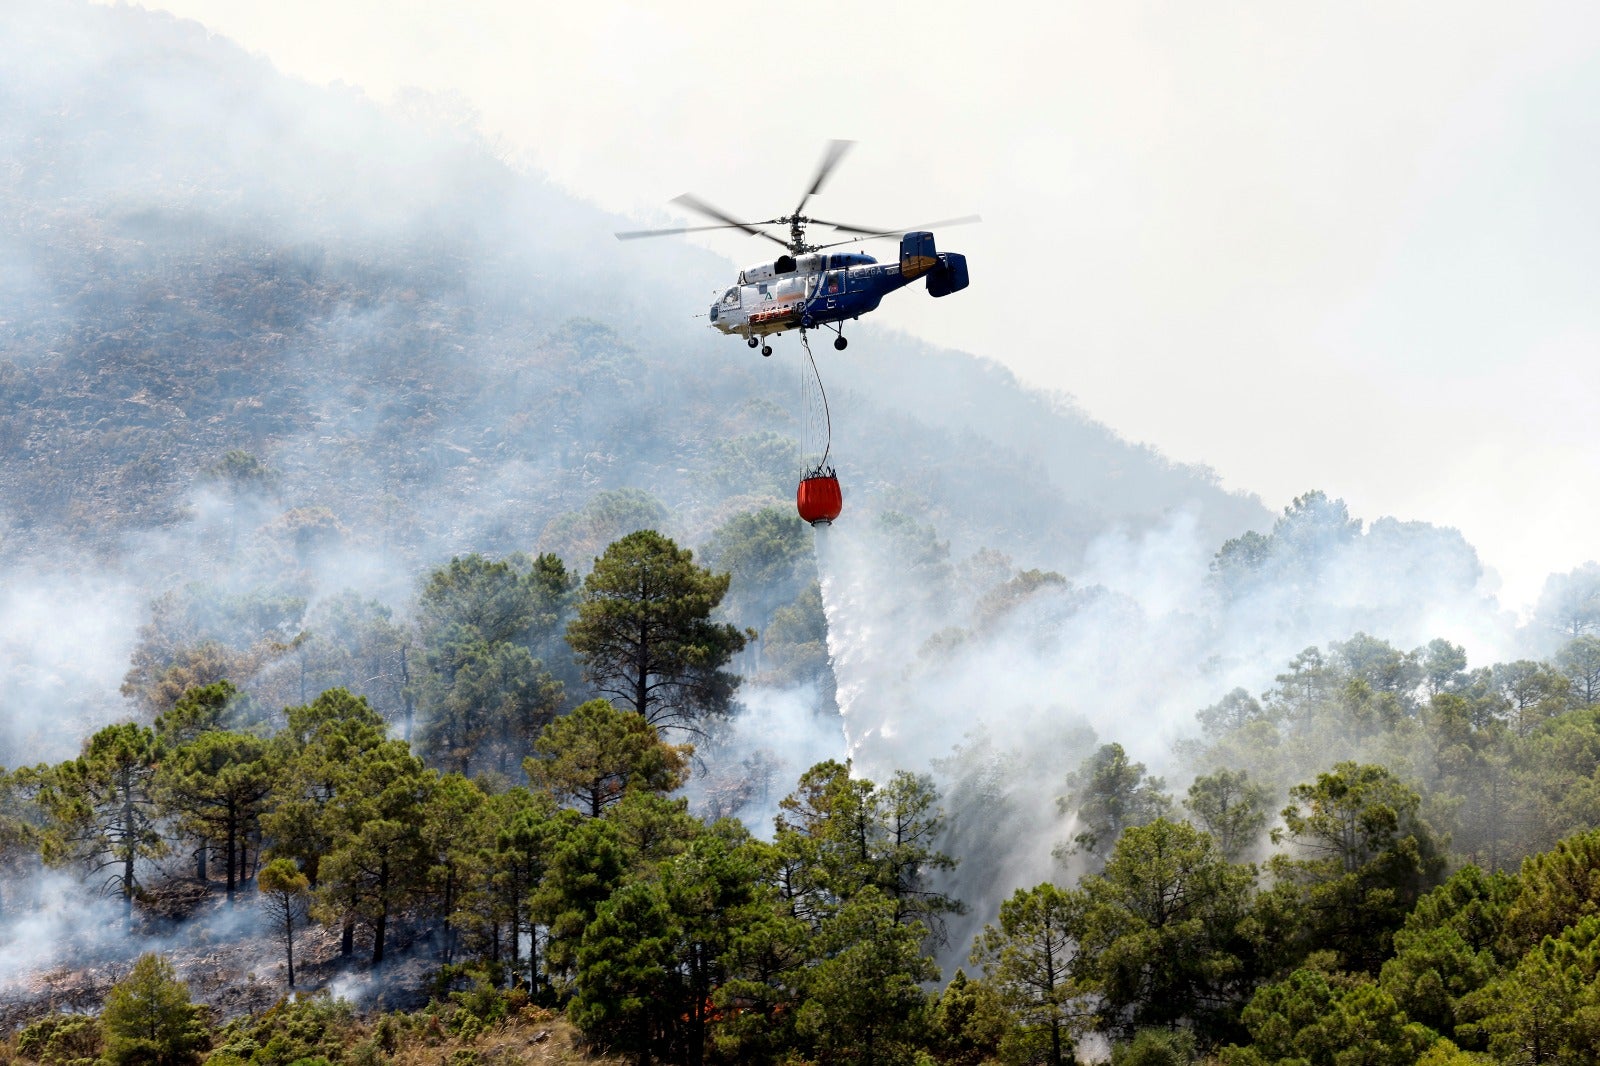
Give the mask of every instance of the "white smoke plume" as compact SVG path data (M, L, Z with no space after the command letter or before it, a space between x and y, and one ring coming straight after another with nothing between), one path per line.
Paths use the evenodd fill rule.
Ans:
M1518 639L1513 619L1491 597L1472 551L1453 532L1380 520L1359 537L1314 546L1297 571L1256 580L1225 596L1209 570L1218 545L1206 541L1189 511L1177 510L1155 529L1107 531L1057 576L1028 578L1018 563L996 570L994 552L953 561L933 530L899 515L873 515L868 507L817 533L818 562L848 753L858 774L879 781L899 769L936 772L949 822L945 849L962 860L950 887L970 907L966 926L952 926L950 951L963 957L973 932L1012 890L1049 878L1068 882L1081 871L1060 867L1049 854L1076 831L1056 806L1066 778L1100 743L1118 742L1180 796L1188 781L1173 742L1198 733L1194 714L1238 686L1260 695L1298 651L1367 632L1407 650L1440 636L1466 647L1480 666L1512 653Z
M126 706L118 693L143 607L135 582L113 570L50 574L33 567L11 569L0 576L0 750L16 765L56 761L76 755L82 739L102 726L126 717Z

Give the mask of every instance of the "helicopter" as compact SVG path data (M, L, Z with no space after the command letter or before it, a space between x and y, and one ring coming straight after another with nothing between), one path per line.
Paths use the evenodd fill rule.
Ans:
M843 324L875 310L886 295L924 277L929 294L940 298L969 286L968 268L963 254L937 252L932 229L982 221L974 215L902 229L857 226L805 216L802 212L810 198L818 193L854 141L831 140L808 188L790 215L746 223L688 193L671 202L716 221L711 225L615 233L619 241L722 229L738 229L781 245L785 253L742 270L736 281L709 306L709 323L724 334L742 336L751 349L760 347L762 356L770 356L773 348L764 339L791 330L832 329L836 351L848 347ZM885 264L862 252L830 252L834 248L867 240L899 237L899 259ZM853 235L846 239L816 245L806 241L806 226L815 224ZM761 226L788 226L788 240L763 230Z

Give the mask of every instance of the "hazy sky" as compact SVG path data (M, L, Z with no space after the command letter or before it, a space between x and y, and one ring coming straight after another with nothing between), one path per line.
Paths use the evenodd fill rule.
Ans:
M938 233L940 247L969 255L973 287L939 302L914 289L888 301L876 320L1004 363L1031 384L1072 394L1088 413L1178 459L1213 466L1227 486L1255 492L1273 509L1310 487L1343 497L1365 519L1387 514L1459 527L1501 577L1513 607L1530 602L1545 574L1600 556L1600 128L1600 5L1575 3L842 3L825 0L760 8L715 3L517 2L510 0L152 0L144 5L195 18L311 82L346 81L385 101L410 87L454 96L513 160L642 225L677 223L666 201L688 189L736 214L770 218L792 208L829 137L859 143L809 212L885 228L980 212L984 224ZM769 254L765 241L717 234L705 242L741 266ZM706 277L707 295L731 279Z

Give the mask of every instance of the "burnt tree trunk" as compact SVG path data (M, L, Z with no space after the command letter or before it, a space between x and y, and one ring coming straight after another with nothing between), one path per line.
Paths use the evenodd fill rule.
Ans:
M388 910L389 867L386 859L380 862L376 888L379 908L377 917L374 924L374 948L371 964L376 967L384 961L385 944Z

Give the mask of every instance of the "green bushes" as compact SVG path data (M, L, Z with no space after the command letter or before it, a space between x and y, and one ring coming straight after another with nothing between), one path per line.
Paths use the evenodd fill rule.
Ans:
M285 998L261 1015L235 1020L218 1033L218 1046L207 1061L207 1066L327 1066L345 1059L345 1048L359 1036L353 1008L348 1001L332 999L326 992L316 995Z
M101 1033L98 1018L80 1014L57 1013L23 1027L17 1037L15 1047L18 1054L53 1066L86 1066L98 1059L102 1049Z
M115 985L107 997L100 1021L105 1046L104 1059L110 1066L188 1066L199 1061L202 1052L209 1047L210 1039L205 1009L191 1003L187 986L177 979L171 963L157 955L147 953L138 959L128 977Z

